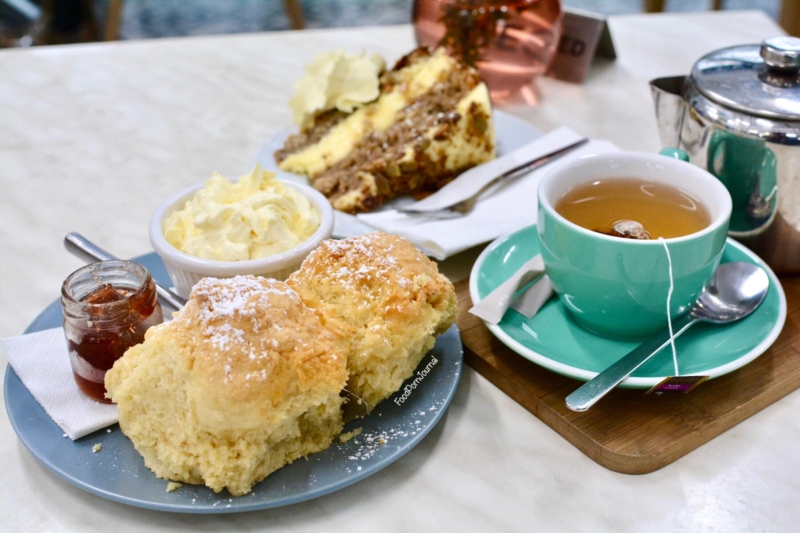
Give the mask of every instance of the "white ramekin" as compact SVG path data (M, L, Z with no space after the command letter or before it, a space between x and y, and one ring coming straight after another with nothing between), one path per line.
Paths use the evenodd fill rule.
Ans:
M182 190L165 201L157 210L151 220L150 227L150 239L153 247L162 260L178 293L185 298L189 297L192 287L201 279L205 277L227 278L249 274L284 280L298 268L307 255L332 234L334 219L333 209L325 197L310 186L283 181L284 184L293 188L307 197L320 214L321 221L318 229L310 238L300 245L283 253L264 258L240 261L224 261L199 258L180 251L167 242L163 233L163 225L166 218L174 211L181 208L205 183L200 183Z

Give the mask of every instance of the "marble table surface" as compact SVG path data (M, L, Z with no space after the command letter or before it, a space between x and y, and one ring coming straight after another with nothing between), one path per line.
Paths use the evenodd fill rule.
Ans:
M123 258L150 251L147 232L149 217L166 196L217 171L230 176L245 172L261 142L291 122L286 100L304 65L320 52L335 49L377 52L393 60L415 45L410 25L112 43L0 51L0 336L19 335L40 310L57 297L62 279L81 264L62 248L64 233L78 230ZM467 368L447 415L420 445L378 475L326 497L280 509L226 516L176 515L142 510L104 500L64 482L41 465L18 441L6 416L0 416L0 531L175 530L190 528L209 530L461 531L635 531L663 529L691 531L791 531L800 523L800 392L794 393L662 470L643 476L621 475L597 465L475 372ZM537 83L538 105L511 104L504 108L545 131L562 124L630 150L657 151L659 144L647 81L653 77L686 73L699 55L724 46L754 42L781 32L774 22L758 11L680 15L621 16L609 19L619 59L595 62L583 86L542 79ZM455 279L465 277L477 251L470 251L447 261L443 268Z

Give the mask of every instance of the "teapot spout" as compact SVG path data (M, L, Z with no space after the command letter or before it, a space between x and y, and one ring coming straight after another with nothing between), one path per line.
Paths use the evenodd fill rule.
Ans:
M685 104L681 93L687 76L674 76L654 79L650 81L651 94L653 99L660 138L663 147L679 148L681 132L685 113Z

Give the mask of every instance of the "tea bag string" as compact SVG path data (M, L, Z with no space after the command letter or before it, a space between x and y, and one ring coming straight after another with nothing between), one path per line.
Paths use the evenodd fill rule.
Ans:
M666 242L662 236L657 239L662 242L667 255L669 274L669 288L667 296L666 310L668 321L668 326L671 346L672 350L675 376L680 376L674 337L674 335L670 311L671 303L671 299L674 287L673 276L673 270L671 260L671 256Z

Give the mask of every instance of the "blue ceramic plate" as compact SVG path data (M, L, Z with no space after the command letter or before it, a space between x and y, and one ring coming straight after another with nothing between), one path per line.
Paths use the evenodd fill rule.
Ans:
M255 486L250 494L236 498L225 492L218 494L203 486L186 485L174 492L166 493L167 481L158 478L145 467L142 458L116 425L74 441L69 440L30 394L11 367L6 367L5 402L11 423L19 438L32 454L60 477L94 494L129 505L165 511L191 513L222 513L252 511L296 503L333 492L374 474L402 456L422 440L443 415L455 392L461 374L463 355L458 327L454 326L439 338L433 350L419 365L422 369L434 361L430 371L400 406L393 401L403 390L381 403L367 418L350 422L344 429L363 428L361 435L344 444L337 440L329 449L280 469ZM27 329L26 333L60 326L62 319L60 303L56 300L42 312ZM169 278L159 258L153 253L135 259L150 270L155 279L168 284ZM102 443L102 452L92 453L92 446ZM386 442L382 445L377 443L380 438Z
M759 265L767 271L771 282L768 294L761 306L749 317L729 326L698 324L675 341L681 375L704 375L714 378L736 370L758 357L773 343L782 329L786 318L786 298L780 283L772 271L752 252L734 240L728 239L721 262L745 261ZM517 353L539 365L566 376L585 381L590 379L636 347L638 343L615 340L595 335L573 322L559 299L554 297L530 320L510 309L499 324L487 326L496 337ZM507 279L530 258L539 253L540 245L535 224L499 238L484 250L473 267L470 280L470 296L476 303ZM650 388L674 373L672 353L667 347L637 370L620 385L631 388Z

